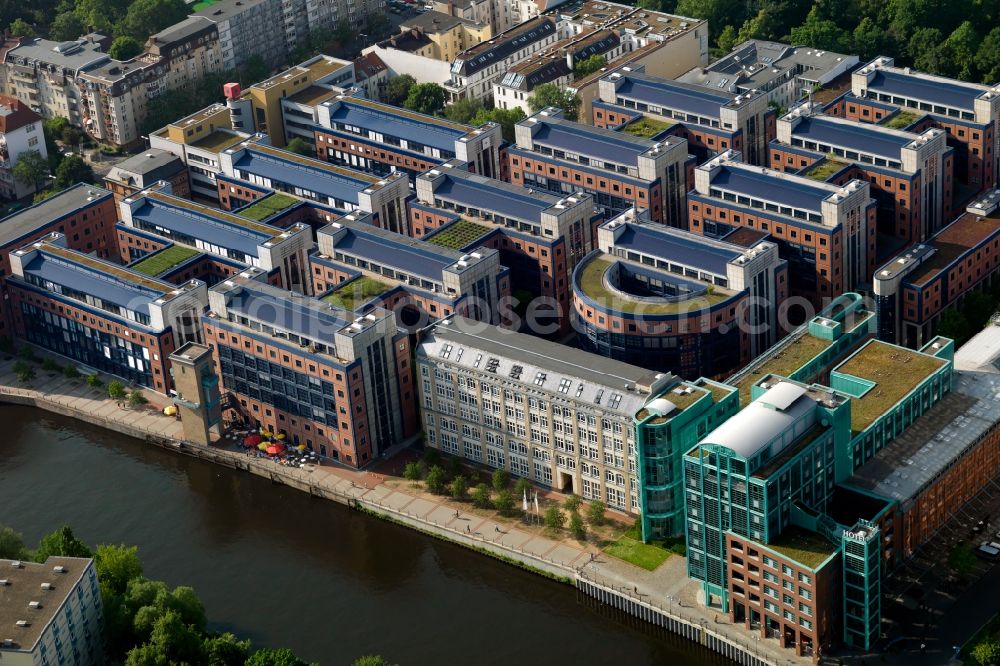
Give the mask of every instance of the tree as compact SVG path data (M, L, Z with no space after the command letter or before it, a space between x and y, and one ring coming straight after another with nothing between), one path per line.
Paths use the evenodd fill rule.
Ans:
M148 403L148 400L140 390L133 390L128 393L127 398L127 402L130 407L137 407Z
M143 52L143 47L141 43L131 36L127 35L123 35L116 38L111 45L108 52L113 59L124 61L132 59Z
M446 480L446 474L443 468L435 464L428 472L425 480L428 488L432 493L439 494L444 492Z
M119 23L125 16L128 8L128 0L75 0L75 11L84 25L90 26L95 30L106 33L112 32L112 26Z
M75 536L69 526L63 526L54 532L42 537L34 554L35 561L44 563L48 557L53 556L88 558L93 556L90 548L77 538Z
M125 662L126 666L159 666L163 664L186 663L204 663L205 658L203 641L198 630L194 627L185 623L179 613L171 610L166 612L155 621L148 643L136 647L129 651Z
M980 38L970 21L964 21L947 38L942 46L947 55L950 64L949 73L963 80L971 80L975 70L979 65L976 58L980 44Z
M511 491L504 489L498 492L497 496L493 501L494 508L502 514L506 515L512 513L515 505L515 501Z
M26 345L21 347L18 353L19 358L25 361L32 362L36 360L33 348L30 346Z
M600 70L606 66L607 62L604 56L596 54L574 64L574 78L577 80L585 78L591 74Z
M291 650L284 648L282 649L263 649L256 652L245 662L247 666L310 666L306 662L297 657Z
M525 496L526 494L530 497L532 489L532 485L529 479L522 477L517 479L514 486L514 495L519 498Z
M135 0L129 7L124 17L116 27L116 32L121 35L127 35L142 43L151 35L186 18L188 10L184 0Z
M141 577L143 570L142 564L137 554L138 548L134 546L130 547L124 545L102 544L97 546L94 556L96 572L103 589L106 587L109 591L120 595L125 593L130 582Z
M943 36L941 31L935 28L920 28L914 32L907 45L907 52L913 61L914 66L922 71L934 74L945 74L950 68L951 64L946 50L943 46Z
M17 361L14 366L15 377L21 382L24 383L31 381L35 376L35 372L31 365L22 359Z
M315 157L315 150L306 141L299 137L295 137L286 144L286 150L304 156Z
M125 388L121 381L117 380L113 380L108 385L108 389L107 389L109 398L120 400L125 397Z
M40 191L49 173L49 162L36 150L28 150L20 154L12 170L14 177L23 184L30 187L35 191Z
M407 74L403 74L389 80L382 94L385 101L391 105L401 106L408 96L410 90L416 83L415 78Z
M65 189L77 183L92 183L94 180L94 174L92 168L79 155L69 155L59 165L55 173L54 187L58 190Z
M566 515L562 510L555 506L551 506L545 510L544 517L544 522L547 528L555 530L562 529L566 523Z
M95 388L100 388L103 384L99 377L95 373L87 376L86 380L85 380L88 387Z
M352 666L394 666L380 656L363 656L353 662Z
M454 122L465 124L469 124L472 120L479 112L484 110L482 102L477 99L461 99L443 109L445 117Z
M950 307L943 312L939 321L937 329L938 334L955 340L957 346L962 344L971 337L972 332L968 319L955 307Z
M717 45L719 50L725 54L729 54L737 44L737 32L733 25L726 25L718 36L717 39Z
M418 462L410 462L405 465L404 470L404 478L411 481L418 481L422 476L422 469Z
M510 476L508 472L501 468L494 471L491 478L491 481L493 489L499 492L508 488Z
M973 659L981 666L1000 666L1000 639L993 637L984 640L976 644L971 653Z
M578 540L582 540L586 539L586 527L582 518L576 511L570 514L569 525L569 530L573 537Z
M815 7L809 13L803 25L790 29L790 41L794 44L803 44L818 49L845 52L851 50L850 35L831 20L821 19Z
M977 52L976 60L983 75L981 79L982 82L995 82L1000 80L1000 27L992 29L982 41Z
M488 122L496 122L501 126L503 138L510 143L515 143L515 131L514 126L526 117L524 111L519 107L515 107L511 109L484 109L477 113L470 123L475 126L480 126Z
M555 107L563 110L566 120L576 121L581 103L579 96L550 82L536 87L528 99L529 108L535 113L547 107Z
M678 0L675 13L680 15L707 19L709 26L740 25L747 19L747 8L752 3L745 3L740 0Z
M11 36L18 37L25 37L29 38L34 37L36 33L30 24L20 18L18 18L11 22L8 28L8 31Z
M966 296L962 305L962 311L972 328L971 333L973 335L988 324L990 319L996 310L996 305L993 299L987 294L979 290L971 292Z
M204 639L204 648L207 666L243 666L247 659L252 643L248 640L239 640L231 633L227 632L220 635Z
M450 487L451 496L457 500L463 500L466 498L468 491L468 483L463 475L458 475L453 478Z
M890 39L885 30L869 17L866 16L857 26L852 33L852 42L855 50L862 61L868 61L880 54L887 52L890 44Z
M23 539L21 534L8 527L0 527L0 559L22 560L27 559L29 554L24 544Z
M563 502L563 507L568 511L573 512L577 512L582 502L581 498L579 496L570 494Z
M429 115L439 114L444 108L446 94L444 88L435 83L420 83L411 87L403 104L406 109Z
M71 11L58 14L51 24L49 31L49 38L55 41L66 41L75 40L85 33L85 26L83 22L75 11Z
M587 521L593 526L603 525L606 519L606 506L601 500L594 500L587 506Z
M489 487L484 483L480 483L472 490L472 497L474 505L480 508L488 508L491 503L491 492Z

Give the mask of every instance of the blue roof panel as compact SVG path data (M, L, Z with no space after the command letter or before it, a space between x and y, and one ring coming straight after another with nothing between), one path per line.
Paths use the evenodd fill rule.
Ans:
M695 267L720 275L726 275L726 264L742 254L735 250L727 250L694 240L629 223L626 229L615 242L615 248L629 249Z
M229 301L227 309L247 314L256 319L280 329L318 340L329 340L333 334L351 322L339 316L343 311L310 306L285 297L281 297L244 285Z
M141 288L101 274L81 266L77 266L65 261L49 257L40 252L24 268L24 273L99 298L109 303L137 312L148 315L150 303L160 297L164 292L155 293L148 289Z
M519 219L526 219L537 223L541 223L541 213L552 205L548 201L534 197L525 190L523 194L514 192L479 181L474 183L461 178L446 177L442 184L435 189L434 195L448 201L460 203L464 206L495 212L508 217Z
M926 79L920 76L907 75L903 73L879 70L867 86L869 90L912 98L938 104L961 108L971 111L974 109L974 100L981 92L974 88L954 83Z
M421 122L405 116L386 114L342 100L337 108L331 115L331 121L337 121L386 135L412 141L451 153L455 153L455 142L464 132L439 125Z
M667 80L659 81L630 77L617 88L616 95L666 108L678 110L710 118L720 118L719 107L729 102L731 98L724 95L714 93L709 89L699 89L692 86L681 85Z
M711 186L760 199L818 213L821 212L821 202L832 193L826 189L752 170L731 168L727 166L722 166L711 182Z
M258 257L258 245L271 238L245 228L237 228L222 221L175 208L147 198L146 203L132 214L133 219L168 230L176 234L182 234L224 248L238 251L253 257ZM167 238L171 238L171 234L164 234Z
M422 244L418 248L416 243L407 243L396 241L385 235L366 234L353 229L348 229L344 237L336 243L335 249L355 256L362 257L383 265L393 267L401 271L439 282L442 277L442 270L456 261L450 254L434 252L432 244Z
M358 193L370 187L370 183L360 179L356 179L326 170L275 158L249 150L234 164L234 168L274 181L300 188L337 200L354 204L358 204Z
M860 123L852 124L832 121L819 117L807 117L802 119L793 131L793 136L821 143L835 145L850 150L872 154L896 161L902 160L902 148L913 140L909 137L901 136L873 125Z
M544 146L597 158L626 166L635 166L639 155L647 150L648 146L612 136L610 132L595 131L595 128L584 125L574 126L572 129L564 125L541 121L541 126L532 136L533 142Z

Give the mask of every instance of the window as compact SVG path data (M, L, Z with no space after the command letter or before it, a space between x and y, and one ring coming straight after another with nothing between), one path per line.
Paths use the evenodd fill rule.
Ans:
M570 387L571 387L572 382L569 378L564 378L560 380L559 388L559 392L564 394L568 393Z

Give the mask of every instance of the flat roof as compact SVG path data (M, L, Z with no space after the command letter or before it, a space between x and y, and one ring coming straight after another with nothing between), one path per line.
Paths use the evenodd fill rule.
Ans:
M308 106L313 106L327 99L340 93L340 91L314 84L295 93L286 99L291 102Z
M915 497L955 461L963 456L1000 422L1000 402L996 397L1000 392L1000 375L971 371L955 372L955 389L916 420L898 437L888 444L869 461L855 471L848 483L887 498L903 501Z
M917 286L924 285L966 252L982 245L1000 230L1000 209L988 216L980 216L970 213L964 213L923 244L935 249L934 254L922 263L912 275L908 276L908 281Z
M620 76L626 80L616 87L616 95L666 108L679 110L710 118L720 118L720 107L730 102L736 96L726 91L712 89L707 87L632 73L611 73L611 77Z
M27 208L0 219L0 247L12 243L35 231L44 225L103 199L113 196L111 192L99 186L80 183Z
M531 193L525 188L465 172L444 171L444 178L434 190L434 196L450 202L458 202L465 206L497 213L515 219L529 220L540 225L542 212L552 207L559 199L555 196L544 193Z
M324 339L332 349L334 343L328 336L350 324L353 320L351 313L315 298L288 292L255 280L240 280L237 288L226 292L227 310L244 314L254 321L259 321L277 328L313 339ZM214 289L220 289L218 284Z
M727 264L742 255L742 248L726 248L720 243L712 243L697 235L681 233L674 233L667 227L655 228L651 226L626 223L626 230L613 242L616 248L630 249L661 258L675 261L721 275L725 275L727 271Z
M355 227L346 227L346 233L335 242L334 249L354 256L366 258L377 263L438 282L442 281L442 272L457 261L462 255L458 252L444 247L372 227L372 231Z
M377 180L365 174L354 172L316 160L303 158L287 151L264 151L258 146L247 146L247 151L233 164L234 168L265 178L304 189L335 199L356 204L359 200L358 194L373 185Z
M116 164L109 172L107 178L114 180L123 180L133 174L140 176L143 180L139 185L151 183L171 176L185 170L184 163L177 156L170 152L154 148L150 148L143 152Z
M186 201L178 199L173 201L154 196L146 196L144 204L132 213L133 219L168 230L174 234L183 234L223 248L235 250L252 257L259 257L259 245L279 234L281 230L275 228L264 231L263 225L239 218L231 214L224 216L211 215L208 211L186 206ZM172 238L171 234L166 234L166 238Z
M902 160L902 148L916 139L917 135L906 133L869 123L863 123L817 116L805 116L793 128L792 135L795 137L840 147L850 150L877 155L896 161Z
M22 57L27 59L58 66L67 69L77 71L91 67L110 60L109 56L102 52L99 44L84 41L72 40L65 42L57 42L39 38L24 40L19 46L9 50L6 57L8 62L11 57Z
M14 560L0 558L0 577L8 582L0 588L0 640L11 638L14 642L13 648L4 648L0 643L0 656L9 650L32 651L38 642L44 630L54 618L73 590L80 583L92 560L87 558L49 556L44 563L20 561L18 567L13 566ZM33 601L41 602L40 608L33 608L28 605ZM28 626L20 627L15 624L22 619L28 622ZM62 574L55 571L57 566L64 568ZM41 586L48 583L52 589L46 590Z
M532 131L532 142L547 147L598 158L627 166L635 166L640 155L654 147L654 141L635 137L622 133L581 124L535 115L530 119L522 122L539 128Z
M775 539L764 545L779 555L798 563L814 571L840 549L818 533L793 525L788 525Z
M908 74L901 70L880 68L866 85L866 89L929 102L935 104L965 109L970 111L974 110L974 100L988 88L969 84L963 84L957 81L945 79L939 77L931 78L919 73Z
M192 147L210 151L217 153L236 145L246 140L246 137L235 132L222 128L218 128L191 144Z
M805 179L795 179L770 173L765 173L757 169L734 168L730 165L724 163L711 179L710 186L764 200L786 205L791 207L818 213L822 211L821 202L834 193L831 188L822 187Z
M449 125L442 125L429 116L425 118L411 113L401 114L387 109L375 108L370 105L356 103L353 99L343 98L332 103L337 107L330 114L331 121L355 126L389 136L405 139L455 154L457 139L472 131L472 127Z

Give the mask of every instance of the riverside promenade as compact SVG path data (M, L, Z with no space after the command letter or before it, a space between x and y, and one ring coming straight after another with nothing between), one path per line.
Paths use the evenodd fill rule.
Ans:
M317 496L336 501L452 542L559 579L604 602L659 624L717 651L741 651L747 664L794 666L812 664L812 660L778 646L777 641L760 638L757 632L729 623L727 615L697 604L698 585L685 577L686 559L674 554L652 573L604 553L594 544L553 536L539 526L524 525L520 520L481 515L465 503L409 489L398 477L373 471L359 471L330 464L300 468L285 467L269 460L249 457L224 441L205 448L182 441L181 423L175 418L162 415L162 408L171 403L167 397L144 390L149 405L130 408L108 398L106 388L90 388L82 378L68 379L59 372L48 372L34 362L35 377L26 383L16 380L13 359L0 362L0 401L33 406L120 432L181 453L251 473ZM101 377L105 385L113 378Z

